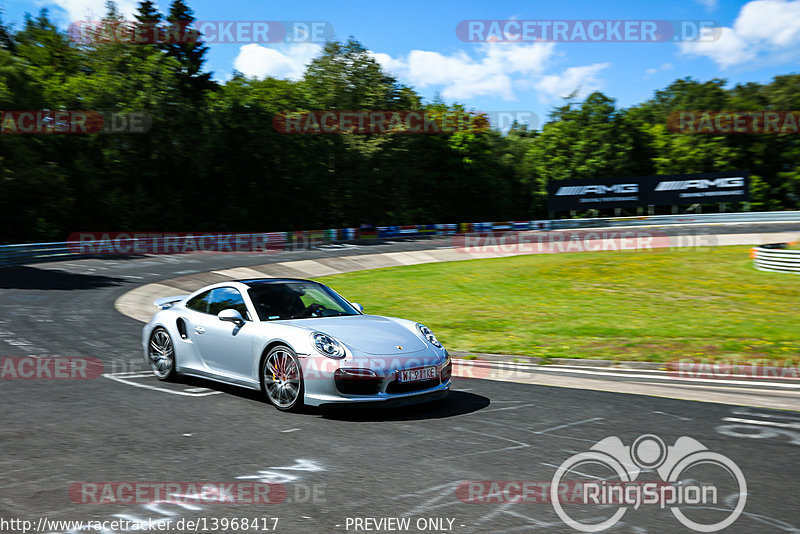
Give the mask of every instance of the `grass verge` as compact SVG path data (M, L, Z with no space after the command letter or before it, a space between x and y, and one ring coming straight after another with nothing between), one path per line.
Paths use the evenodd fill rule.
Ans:
M753 268L748 247L715 247L702 250L670 250L534 255L428 264L371 270L324 277L322 281L365 308L367 313L408 318L427 324L450 350L526 355L544 358L594 358L624 360L665 361L679 359L732 359L743 360L774 359L800 361L800 275L760 272Z

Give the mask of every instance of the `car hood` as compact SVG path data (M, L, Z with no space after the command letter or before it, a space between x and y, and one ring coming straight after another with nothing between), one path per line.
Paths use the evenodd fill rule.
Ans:
M368 315L359 315L322 318L315 318L292 321L293 324L307 328L313 331L323 332L336 338L350 347L367 354L376 355L400 355L413 353L427 349L428 345L412 331L390 318Z

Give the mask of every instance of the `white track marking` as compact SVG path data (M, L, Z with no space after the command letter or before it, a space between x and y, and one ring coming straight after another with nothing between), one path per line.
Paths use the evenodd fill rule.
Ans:
M498 435L481 432L460 427L455 427L454 430L482 435L509 442L516 444L517 445L494 449L465 453L450 457L445 457L441 459L458 458L497 452L527 448L531 446L530 444L518 441Z
M171 394L185 396L196 397L200 397L214 395L223 393L219 391L209 391L202 393L172 390L146 384L137 383L125 378L140 378L140 376L132 377L122 377L109 374L104 374L103 377L128 385L135 387L159 391ZM153 375L143 375L141 378L151 376Z
M532 406L536 406L536 404L523 404L514 406L510 406L501 408L497 408L485 410L480 410L479 413L486 413L499 411L512 410ZM472 413L478 413L477 411Z
M688 421L692 419L688 418L669 413L666 412L656 411L651 412L655 414L667 415L679 419Z
M571 423L563 424L558 426L543 430L537 431L531 431L534 433L543 434L569 427L584 424L589 422L600 421L604 418L596 417L588 419Z
M542 431L537 431L522 427L498 422L494 421L484 421L484 424L488 424L510 428L524 432L535 434L542 434ZM579 441L591 443L596 443L596 440L592 439L579 438L577 437L560 435L556 434L547 434L548 436L562 439L566 439L575 441Z
M784 423L772 421L763 421L746 419L730 417L726 417L722 419L725 421L746 424L764 426L773 426L777 427L784 428L800 429L800 423Z
M800 414L792 414L770 413L765 413L755 412L750 408L744 407L742 408L736 408L732 410L732 413L736 415L743 415L755 417L774 419L784 419L796 421L800 421Z

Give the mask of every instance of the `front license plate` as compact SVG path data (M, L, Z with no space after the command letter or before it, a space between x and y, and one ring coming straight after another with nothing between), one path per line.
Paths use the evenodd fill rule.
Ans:
M399 382L412 382L433 379L437 378L437 373L435 366L419 368L399 371Z

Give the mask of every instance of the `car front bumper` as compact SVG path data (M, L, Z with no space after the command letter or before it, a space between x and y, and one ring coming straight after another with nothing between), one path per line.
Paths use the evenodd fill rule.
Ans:
M384 406L403 406L427 402L440 399L446 396L451 386L451 379L432 387L405 393L387 393L383 392L373 395L353 395L306 392L305 403L311 406L316 406L336 404L343 405L369 405L380 404Z

